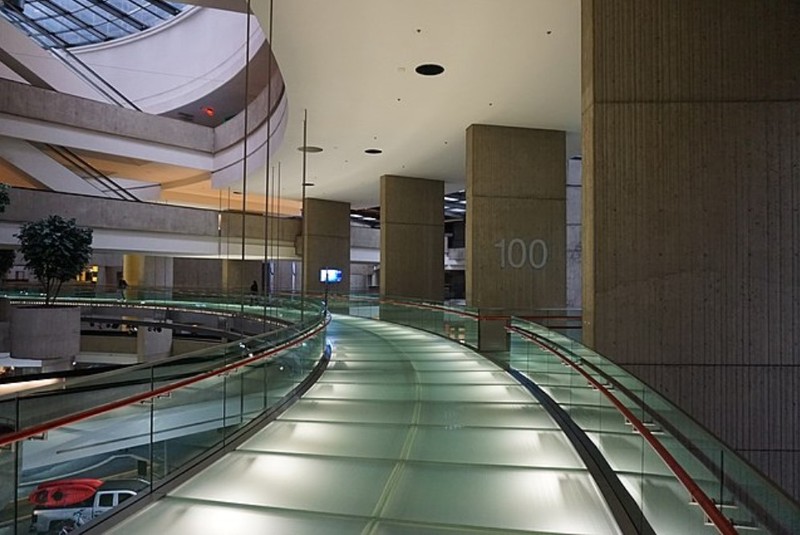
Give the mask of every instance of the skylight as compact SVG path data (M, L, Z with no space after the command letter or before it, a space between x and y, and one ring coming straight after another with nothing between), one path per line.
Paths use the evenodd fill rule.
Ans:
M0 15L22 30L44 48L66 48L104 42L146 30L164 22L181 13L186 8L183 4L159 0L16 0L3 3L0 9Z

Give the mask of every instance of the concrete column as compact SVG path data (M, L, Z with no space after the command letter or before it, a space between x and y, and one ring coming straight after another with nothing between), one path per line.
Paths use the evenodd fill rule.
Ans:
M390 296L414 298L436 301L442 301L444 294L444 187L443 181L387 175L381 177L380 296Z
M346 203L312 198L307 198L303 220L303 275L304 287L307 295L322 295L325 291L325 285L319 281L320 270L326 268L342 270L343 279L340 283L330 285L329 292L349 294L350 276L350 204Z
M173 257L150 256L131 254L125 254L123 261L123 276L129 286L127 298L136 298L139 292L137 288L147 288L158 289L158 295L165 297L170 296L173 285Z
M139 362L145 362L167 357L171 355L172 351L173 330L162 327L154 327L140 326L137 331L137 358Z
M262 268L263 262L256 260L222 260L222 286L226 291L235 293L243 291L245 295L249 295L252 281L257 281L259 286L259 294L262 290Z
M800 60L795 33L800 25L800 3L793 0L702 2L690 0L621 0L613 2L583 0L584 256L584 331L587 342L645 380L700 421L773 478L796 498L800 495L800 403L800 343L800 261L800 76Z
M223 267L223 261L219 259L175 258L173 263L174 267L173 283L176 288L215 290L221 290L223 281L222 275Z
M566 135L563 131L542 130L483 125L471 125L467 131L466 296L468 305L479 309L481 314L487 316L565 306L566 288ZM506 335L502 325L481 325L479 343L481 350L505 349Z

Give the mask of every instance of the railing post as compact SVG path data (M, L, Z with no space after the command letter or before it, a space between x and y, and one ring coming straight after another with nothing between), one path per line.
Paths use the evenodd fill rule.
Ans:
M491 352L508 351L510 347L510 335L506 329L509 324L509 317L496 309L479 309L478 330L478 351L483 352Z

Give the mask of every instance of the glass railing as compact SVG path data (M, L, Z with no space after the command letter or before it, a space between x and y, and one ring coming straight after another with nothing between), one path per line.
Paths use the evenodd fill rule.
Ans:
M459 307L405 298L380 297L367 295L363 296L351 295L353 296L331 296L328 301L329 310L333 313L338 313L392 322L412 327L440 335L471 347L478 347L478 314L476 310L465 307Z
M633 495L638 499L647 518L659 533L681 532L677 524L679 516L664 512L678 508L700 509L692 484L709 499L712 505L737 532L770 533L785 535L800 533L800 507L753 467L680 409L620 367L570 338L526 320L514 319L512 330L510 365L524 373L546 390L590 436ZM699 527L687 525L685 532L700 533Z
M303 320L260 334L184 355L92 375L63 380L57 384L0 398L0 533L57 532L64 526L89 520L126 497L155 489L233 443L247 430L248 424L262 421L309 384L314 374L320 372L325 343L325 327L328 317L320 303L287 299L269 302L270 313L294 320L303 315ZM158 300L163 304L218 310L241 310L242 304L217 293L214 301L199 292L181 296L187 300L179 301L174 290L170 299ZM248 303L248 310L255 315L265 303ZM153 291L143 300L157 300ZM94 298L93 304L103 304L103 298ZM87 491L87 484L103 484Z
M593 441L658 533L773 533L783 535L800 533L800 511L797 504L733 451L670 402L616 365L577 342L581 332L576 327L580 317L576 311L540 311L534 319L548 323L555 331L526 319L507 317L511 329L510 350L501 360L528 376L559 404ZM479 320L498 320L480 315L477 310L403 298L349 297L338 296L329 299L330 312L391 321L441 335L477 348ZM520 328L543 343L538 344L512 331Z

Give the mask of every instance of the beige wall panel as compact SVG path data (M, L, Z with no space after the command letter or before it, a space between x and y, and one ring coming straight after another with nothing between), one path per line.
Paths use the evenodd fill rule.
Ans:
M466 294L468 305L484 309L516 310L522 312L545 307L563 307L566 299L566 137L564 132L472 124L467 130Z
M304 222L305 223L304 232L309 235L339 237L347 237L349 240L350 232L350 204L346 203L312 198L306 198L306 208L308 215Z
M263 292L262 275L262 261L222 260L222 281L223 289L233 293L240 292L246 294L250 294L250 286L254 280L258 282L259 292Z
M467 256L468 270L467 299L473 307L529 310L534 307L563 307L566 292L565 263L565 204L563 200L555 200L473 197L470 201L470 215L476 222L468 235ZM527 217L520 214L536 214Z
M194 236L217 236L217 211L142 202L138 203L120 200L38 190L13 188L9 191L10 203L0 219L4 221L34 221L56 213L66 219L75 218L78 225L101 229L135 230L184 234Z
M382 296L406 297L442 301L444 294L444 234L443 226L414 225L391 225L382 229L381 276L380 290Z
M278 218L270 216L267 231L271 241L278 239L282 242L292 244L302 230L302 223L300 219ZM230 212L223 212L221 216L221 233L222 237L241 238L242 234L242 213ZM263 215L251 214L245 214L244 225L247 239L254 239L263 240L265 224Z
M588 31L593 41L594 77L584 79L584 83L594 83L595 101L629 102L654 100L665 102L723 100L796 100L800 92L800 56L797 52L797 29L800 22L800 4L794 0L703 0L624 0L588 2L584 0L584 31Z
M800 369L796 366L776 366L760 369L745 365L710 366L702 364L690 365L629 364L625 367L684 408L713 432L720 434L724 429L726 441L733 449L758 466L784 488L791 489L800 484L800 475L775 460L770 460L769 452L774 452L780 462L800 460L800 436L791 420L791 411L786 409L795 405L800 384ZM785 418L782 423L777 423L777 418ZM730 397L728 392L738 394ZM724 410L719 406L724 402ZM776 443L783 447L776 448Z
M584 340L638 374L752 460L796 497L800 496L797 424L800 420L797 365L800 358L800 174L800 55L795 34L800 24L800 3L788 0L770 2L665 0L602 2L583 2L584 250Z
M381 178L381 225L399 223L422 225L443 225L443 208L444 184L440 181L417 178L386 175Z
M485 125L472 125L466 130L470 148L467 154L468 165L467 182L468 194L473 196L564 199L566 179L566 137L564 132L560 131Z
M214 148L214 129L179 120L127 109L114 104L108 104L6 80L0 80L0 113L23 117L125 137L210 153Z
M349 239L338 237L308 236L306 244L311 253L303 258L304 265L308 266L307 273L309 277L306 282L306 291L312 293L321 293L325 291L325 285L319 281L320 270L324 268L339 269L343 272L342 282L330 285L329 289L330 293L349 293L350 265Z
M381 231L380 235L381 253L380 291L382 296L406 297L440 301L444 298L444 222L443 207L444 183L440 181L387 175L381 178Z
M330 293L349 293L350 279L350 206L351 204L312 198L306 199L305 215L303 222L304 235L303 258L306 293L317 294L325 292L325 285L319 281L319 269L328 268L340 269L343 275L342 282L330 286Z
M175 288L206 289L217 290L222 288L222 266L223 260L219 259L204 259L182 258L175 258L173 262L174 266L173 280Z

